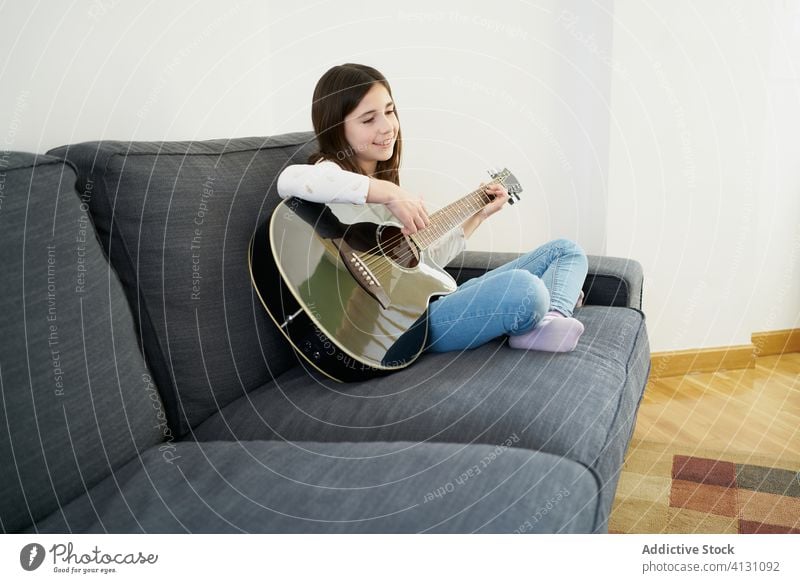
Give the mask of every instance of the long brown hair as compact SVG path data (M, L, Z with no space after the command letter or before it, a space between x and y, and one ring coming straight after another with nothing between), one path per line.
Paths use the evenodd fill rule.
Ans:
M319 148L308 160L308 164L314 164L321 158L333 161L348 171L364 174L355 157L355 153L346 140L344 126L345 117L352 112L375 83L382 83L391 97L392 93L390 84L380 72L369 66L351 63L331 67L319 80L314 91L312 107L312 120ZM402 140L401 131L398 130L393 153L390 159L383 161L377 161L374 177L389 181L399 185L399 171ZM395 104L395 114L397 117L397 109Z

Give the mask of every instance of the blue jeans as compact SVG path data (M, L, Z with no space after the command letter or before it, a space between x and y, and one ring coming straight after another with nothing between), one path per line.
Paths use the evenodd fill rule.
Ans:
M572 315L588 270L586 254L578 244L566 239L556 239L504 265L461 284L455 292L435 299L430 303L428 311L429 329L425 352L443 352L474 348L502 335L519 335L530 331L548 310L556 310L568 317Z

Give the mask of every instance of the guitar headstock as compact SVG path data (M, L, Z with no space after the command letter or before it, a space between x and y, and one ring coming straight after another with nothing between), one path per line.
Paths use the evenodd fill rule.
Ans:
M509 194L509 204L514 204L514 197L518 200L520 199L519 194L523 190L518 180L508 169L504 168L501 170L495 168L488 170L488 172L493 180L499 182L505 186Z

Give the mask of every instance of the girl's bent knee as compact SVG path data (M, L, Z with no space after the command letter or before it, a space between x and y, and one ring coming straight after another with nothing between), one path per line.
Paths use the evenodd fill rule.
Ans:
M559 238L561 239L556 239L550 242L552 245L567 252L585 256L586 254L583 248L576 242L569 239L563 238Z
M549 309L550 301L550 294L543 281L538 277L525 270L512 270L513 287L509 291L509 304L506 313L512 316L506 325L507 333L514 334L529 330L538 322Z

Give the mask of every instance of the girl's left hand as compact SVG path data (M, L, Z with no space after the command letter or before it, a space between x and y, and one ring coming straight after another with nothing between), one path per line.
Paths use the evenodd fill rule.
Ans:
M489 195L493 197L493 200L482 209L479 213L482 218L485 219L500 210L509 198L508 190L501 184L493 183L483 188ZM481 182L482 187L485 183Z

